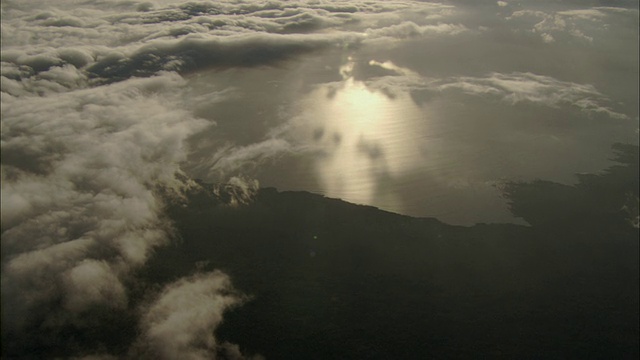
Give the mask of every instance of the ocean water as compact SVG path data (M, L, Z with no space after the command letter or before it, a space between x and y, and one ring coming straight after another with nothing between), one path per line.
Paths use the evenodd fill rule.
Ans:
M435 217L449 223L470 225L479 222L522 222L510 214L501 190L505 182L544 179L570 184L576 183L576 173L597 172L610 164L612 143L637 143L637 109L633 109L636 81L633 77L617 78L618 69L602 67L594 60L584 65L589 73L575 73L575 63L560 61L550 64L539 57L495 60L496 52L508 55L514 45L505 39L485 39L491 35L476 34L494 50L476 49L471 39L453 41L450 45L426 40L396 46L392 52L374 45L354 50L342 49L289 61L276 68L258 68L203 71L189 75L189 83L197 93L211 92L211 98L198 103L194 113L211 121L210 129L191 138L193 151L184 167L191 176L210 182L222 182L235 176L258 180L261 186L290 190L303 190L412 216ZM579 51L584 53L576 56L592 56L600 51L575 45L568 48L556 46L545 59L565 57ZM633 73L634 60L624 60L619 48L621 60L629 73ZM600 89L615 88L618 100L604 95ZM445 61L450 58L457 59L461 51L468 52L463 61ZM596 86L585 83L595 75L591 72L599 73Z

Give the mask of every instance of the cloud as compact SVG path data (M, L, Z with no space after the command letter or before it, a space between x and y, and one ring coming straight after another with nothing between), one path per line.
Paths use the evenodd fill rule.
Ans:
M210 67L248 67L262 65L271 65L296 55L331 47L341 47L343 43L355 42L356 37L345 34L314 36L259 34L255 35L251 34L219 38L208 36L187 36L178 40L157 40L144 45L130 54L123 56L107 56L86 69L90 74L112 81L116 79L124 79L134 76L148 76L163 70L178 70L184 72Z
M428 34L455 34L466 30L463 25L443 24L417 24L410 22L394 25L387 24L397 21L402 13L409 11L418 14L436 15L452 6L407 1L381 2L355 2L348 4L338 4L319 2L268 2L242 3L223 1L215 3L148 4L140 8L136 3L123 3L110 7L97 2L81 8L65 2L42 8L31 8L12 1L3 7L3 61L28 68L36 73L67 64L84 69L90 74L110 81L126 79L132 76L148 76L162 70L191 71L205 67L252 66L273 64L299 54L346 44L357 45L366 33L369 41L378 37L405 37Z
M229 344L219 344L213 332L223 322L223 313L227 310L242 303L245 299L233 290L229 277L221 272L215 271L207 273L197 274L177 281L166 286L152 303L143 309L140 326L141 334L138 340L136 352L141 356L146 358L167 359L215 359L218 353L224 351L231 351L240 356L238 349Z
M376 91L380 91L385 94L392 96L394 96L400 93L409 93L417 91L429 91L433 90L431 84L433 81L419 75L393 75L389 76L383 76L369 79L364 82L369 89Z
M597 21L606 15L600 11L596 9L572 9L574 10L569 10L556 12L556 15L567 18L583 19L586 20Z
M380 40L378 38L408 39L421 36L434 35L455 35L469 31L464 25L458 24L451 24L443 23L423 25L417 25L415 22L408 21L398 24L396 24L385 27L372 29L367 29L365 33L371 40L368 41Z
M96 304L107 301L112 306L116 308L122 308L125 306L126 292L124 287L120 282L110 265L106 261L84 260L75 267L66 272L63 279L64 287L68 293L65 299L64 308L73 313L79 313L87 310Z
M230 199L229 205L236 206L250 203L259 190L259 183L256 179L251 180L238 177L233 177L224 185L224 189L217 188L216 191L220 194L224 191Z
M567 41L574 41L577 39L591 43L597 38L604 37L608 28L612 22L625 22L631 19L637 23L638 9L632 9L609 7L594 7L590 8L576 9L558 11L545 11L530 9L524 9L515 11L505 19L512 21L521 21L529 19L535 19L536 23L528 30L534 33L539 34L544 42L549 43L556 39L563 38Z
M493 97L512 104L527 102L550 107L558 107L562 105L570 105L590 115L603 115L613 119L628 119L627 115L614 111L610 106L611 101L596 89L593 85L562 81L549 76L517 72L505 74L495 72L482 77L471 77L427 78L419 75L396 71L402 75L377 77L366 81L367 87L389 94L400 92L426 92L436 95L453 91L469 95Z
M198 166L198 170L206 170L208 178L214 178L223 179L229 174L233 174L241 168L256 168L263 162L293 150L293 146L284 139L276 138L269 138L264 141L244 146L228 145L219 149L217 153L210 157L208 161L204 161Z
M22 74L19 66L7 64L4 68L8 70L7 73L3 72L3 76L1 77L0 90L14 96L21 96L33 94L41 96L48 93L60 93L79 88L87 87L88 83L88 78L74 66L70 65L57 66L33 75L29 74Z
M437 89L441 91L456 89L468 94L477 95L483 95L487 94L501 97L505 101L513 103L528 102L545 105L551 107L557 107L563 104L569 104L587 113L594 114L604 114L615 119L627 119L626 115L615 112L606 105L610 100L602 94L592 85L561 81L551 77L529 73L513 73L509 74L493 73L484 78L470 77L461 77L449 79L446 83L438 85Z
M370 66L377 66L382 68L388 70L392 71L400 75L409 76L418 76L418 74L411 70L407 68L401 67L396 65L392 62L391 61L379 62L374 60L370 60L369 63Z
M2 278L3 326L16 329L43 320L35 311L59 302L63 307L50 309L44 318L56 318L59 323L74 323L77 317L96 307L125 308L128 302L125 281L133 270L143 265L154 248L167 242L169 226L163 218L161 200L153 193L158 186L178 191L182 185L175 175L180 172L179 163L186 158L186 138L208 124L182 109L176 91L186 84L177 74L166 74L147 79L135 79L112 85L60 93L51 93L44 97L2 95L2 247L3 261Z

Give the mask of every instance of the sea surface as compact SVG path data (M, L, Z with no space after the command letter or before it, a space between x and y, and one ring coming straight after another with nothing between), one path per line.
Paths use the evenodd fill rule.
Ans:
M446 54L416 55L417 51L428 51L430 44L416 42L397 47L392 55L379 49L351 50L340 49L321 56L305 56L277 67L202 71L188 75L189 84L199 97L194 113L211 121L211 127L191 138L192 152L184 168L190 176L210 182L223 182L234 176L259 181L260 186L289 190L304 190L411 216L435 217L449 223L469 225L480 222L522 222L510 213L501 188L505 182L544 179L570 184L576 183L576 173L596 172L611 164L611 145L618 142L637 144L637 120L632 119L636 81L631 78L603 80L603 86L625 87L628 91L617 94L622 101L615 103L590 86L579 83L582 75L567 82L529 72L487 73L456 62L448 68L441 63ZM489 54L480 52L475 67L486 68L481 64ZM560 63L550 69L572 68L570 63ZM593 100L594 109L577 105ZM453 70L462 72L452 77Z

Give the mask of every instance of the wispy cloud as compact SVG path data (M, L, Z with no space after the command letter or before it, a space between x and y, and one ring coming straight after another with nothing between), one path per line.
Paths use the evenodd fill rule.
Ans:
M572 105L587 113L601 113L615 119L624 119L628 116L616 112L607 106L610 101L592 85L561 81L551 77L529 73L513 73L509 74L493 73L483 78L471 77L465 77L453 78L435 87L441 91L455 89L471 95L494 95L514 104L520 102L528 102L553 107L557 107L561 105Z
M448 35L456 35L470 30L463 25L443 23L423 25L418 25L413 22L403 22L401 23L381 28L369 29L364 33L374 39L382 38L405 39L428 35L432 34L437 35L447 34Z
M612 109L610 99L596 89L593 85L562 81L549 76L539 75L531 73L491 73L481 77L453 77L438 79L423 77L419 75L399 72L397 76L384 76L371 79L366 82L368 87L392 94L398 92L427 91L432 94L436 95L449 92L456 92L468 95L496 98L511 104L526 102L555 108L564 105L570 105L590 115L601 114L613 119L628 119L627 115L619 113Z
M618 8L610 7L594 7L590 8L576 9L558 11L548 11L528 9L517 10L507 17L507 20L520 22L527 19L533 19L535 22L532 28L528 30L539 35L545 43L555 42L556 39L562 37L571 40L579 40L589 42L593 42L595 38L600 38L603 32L608 28L611 21L627 21L630 19L637 18L638 14L637 9Z

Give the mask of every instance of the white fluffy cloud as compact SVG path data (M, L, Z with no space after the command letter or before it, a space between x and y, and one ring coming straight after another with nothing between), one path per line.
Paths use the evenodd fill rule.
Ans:
M2 246L3 256L2 289L3 302L13 304L3 308L3 323L20 322L31 309L53 301L60 301L70 318L95 306L127 307L127 295L122 280L128 276L131 270L144 264L151 250L167 241L167 225L162 218L162 204L154 194L154 187L178 188L181 183L174 177L180 170L178 165L186 156L186 138L208 124L182 109L175 91L185 85L183 79L173 73L156 77L130 80L113 85L52 94L43 97L2 95Z
M72 2L61 2L47 6L13 2L3 3L3 67L14 67L12 80L19 81L55 67L71 64L78 69L85 69L93 76L112 81L139 75L147 76L162 70L190 71L209 66L225 67L270 64L298 54L334 46L352 45L381 38L402 38L429 35L456 34L467 30L463 25L432 22L446 11L451 11L451 6L407 1L334 3L301 1L291 2L266 1L246 2L221 1L217 2L187 2L171 4L124 2L112 7L98 1L79 8ZM402 21L403 13L421 14L422 19L419 24ZM15 84L8 81L4 88L15 93Z
M141 356L146 358L167 359L185 359L194 360L215 359L224 346L229 348L228 344L219 344L214 335L214 330L223 320L223 313L228 309L239 304L243 301L242 297L234 293L228 276L218 271L207 273L199 274L179 280L166 286L153 302L143 312L140 326L142 331L137 350Z
M408 39L428 35L456 35L470 30L463 25L457 24L439 23L435 24L419 25L413 22L408 21L381 28L369 29L366 30L366 35L373 39L368 41L379 41L386 38L399 39Z

